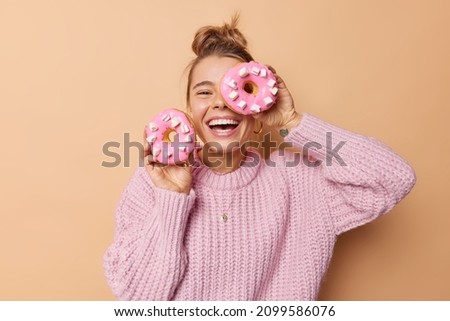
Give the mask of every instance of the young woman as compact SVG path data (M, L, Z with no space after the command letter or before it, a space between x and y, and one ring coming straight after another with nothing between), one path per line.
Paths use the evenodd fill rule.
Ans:
M411 189L416 181L414 171L402 158L376 139L353 133L325 122L309 114L296 111L293 100L283 80L276 74L279 90L276 106L257 116L244 116L236 113L225 104L220 92L220 81L226 71L237 64L254 60L246 48L247 42L237 27L237 18L232 23L217 27L202 27L196 34L192 46L197 57L190 66L187 93L188 110L199 138L212 148L197 150L195 166L156 166L147 146L145 167L137 169L125 190L117 208L115 239L104 255L104 267L107 280L115 295L121 300L316 300L319 292L321 281L327 270L337 235L369 222L392 209ZM266 161L254 150L240 148L259 131L262 123L280 130L286 142L302 150L308 157L300 158L294 153L275 151ZM227 125L214 125L219 118Z

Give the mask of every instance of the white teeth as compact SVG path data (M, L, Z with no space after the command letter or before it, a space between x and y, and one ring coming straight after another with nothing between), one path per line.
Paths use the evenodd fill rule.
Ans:
M235 120L229 119L213 119L215 120L211 120L208 124L209 126L220 125L238 125L239 123L240 122Z

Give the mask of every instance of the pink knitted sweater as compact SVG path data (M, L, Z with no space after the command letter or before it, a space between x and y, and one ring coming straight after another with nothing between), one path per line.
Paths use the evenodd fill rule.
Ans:
M114 240L104 255L104 267L107 280L115 295L122 300L316 300L322 280L329 265L337 235L368 222L387 212L409 192L415 183L415 173L409 165L389 148L377 140L341 129L305 113L301 122L285 139L300 148L314 141L315 158L324 162L319 166L307 166L305 161L295 161L295 154L274 152L270 158L271 164L260 158L256 152L248 152L246 164L233 172L226 174L217 174L203 164L194 169L192 187L189 195L156 188L144 168L138 168L122 195L116 214L116 228ZM326 164L327 133L331 133L333 149L341 142L346 142L337 152L346 165L332 157L332 163ZM226 212L229 220L224 221L221 215Z

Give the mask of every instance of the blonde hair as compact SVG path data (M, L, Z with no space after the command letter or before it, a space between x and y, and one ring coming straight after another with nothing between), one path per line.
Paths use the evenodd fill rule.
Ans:
M190 90L193 70L200 61L205 58L210 56L227 57L235 58L244 62L249 62L253 60L253 58L247 49L247 40L237 27L239 20L239 15L234 13L230 24L225 23L221 26L207 26L201 27L196 33L192 45L192 49L196 56L187 67L188 73L187 93L186 98L187 106L189 106Z

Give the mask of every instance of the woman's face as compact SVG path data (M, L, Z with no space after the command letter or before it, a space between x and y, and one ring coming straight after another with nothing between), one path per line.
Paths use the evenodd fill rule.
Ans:
M189 90L190 94L189 105L194 124L197 134L204 143L208 143L215 147L220 151L225 152L230 152L235 147L240 146L251 138L255 121L253 117L241 115L234 112L231 108L227 106L221 94L220 87L222 78L228 70L241 62L240 60L234 58L226 57L210 56L200 61L192 72L192 77Z

